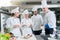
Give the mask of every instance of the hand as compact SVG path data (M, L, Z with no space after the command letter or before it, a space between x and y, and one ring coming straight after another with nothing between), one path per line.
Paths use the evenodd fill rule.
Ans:
M19 27L19 25L17 24L15 24L14 27L15 28Z
M42 27L40 28L44 30L46 28L44 26L40 26Z
M28 25L23 24L22 26L24 27Z
M32 27L32 24L30 24L30 27Z

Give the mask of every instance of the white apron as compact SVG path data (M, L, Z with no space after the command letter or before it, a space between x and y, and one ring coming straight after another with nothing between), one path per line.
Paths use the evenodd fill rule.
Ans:
M20 28L20 22L18 18L14 19L16 18L11 17L7 19L7 25L9 29L10 27L10 32L14 34L15 37L20 37L21 35ZM16 23L17 25L18 23L19 27L15 28L13 27Z
M27 36L25 35L30 34L33 36L27 39L21 38L21 40L37 40L35 36L34 36L30 27L30 25L31 23L33 27L34 24L31 19L28 19L28 20L24 18L23 20L22 18L21 24L24 24L28 26L22 27L22 30L23 36Z

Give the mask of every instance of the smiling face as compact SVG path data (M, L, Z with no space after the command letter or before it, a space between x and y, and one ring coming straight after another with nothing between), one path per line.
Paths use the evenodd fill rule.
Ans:
M24 14L25 19L26 18L29 18L29 14Z
M19 17L19 12L15 12L14 15L17 17Z

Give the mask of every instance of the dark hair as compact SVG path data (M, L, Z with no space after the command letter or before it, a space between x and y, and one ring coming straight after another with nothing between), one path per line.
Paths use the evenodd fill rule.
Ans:
M9 34L13 35L14 34L10 32Z
M10 14L13 16L14 16L14 13Z
M11 37L14 37L14 34L10 32L11 33L9 33Z

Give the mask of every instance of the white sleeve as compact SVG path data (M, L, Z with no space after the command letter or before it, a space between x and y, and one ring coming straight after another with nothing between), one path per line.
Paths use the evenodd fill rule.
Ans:
M48 19L48 24L53 27L56 27L56 19L55 14L51 13L51 14Z
M43 19L41 15L40 17L41 21L41 25L43 25Z
M34 25L34 23L31 18L31 22L32 26L31 28L33 29Z
M24 20L22 18L21 23L21 28L23 24L23 22Z
M31 23L33 27L34 23L31 19Z
M11 22L12 21L8 18L6 22L6 28L12 28Z
M19 18L17 21L18 21L19 27L20 29L21 26Z
M31 20L33 20L33 16L32 15Z
M18 22L20 25L20 20L18 18Z

